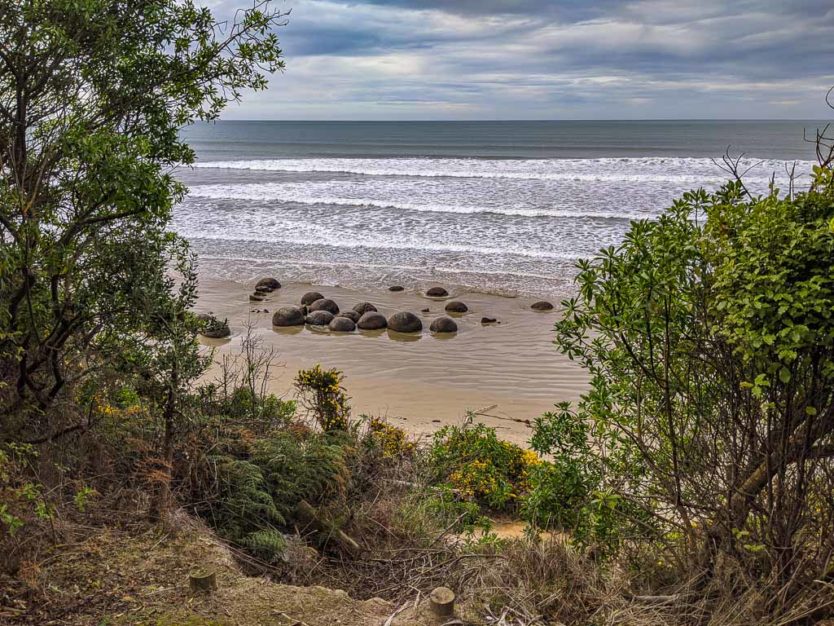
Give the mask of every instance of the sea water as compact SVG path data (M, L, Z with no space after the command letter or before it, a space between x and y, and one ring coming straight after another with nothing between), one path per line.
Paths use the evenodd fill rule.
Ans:
M246 280L268 273L289 281L362 288L400 284L413 289L438 282L491 293L559 297L570 293L576 261L622 241L632 219L654 219L687 189L717 189L730 175L720 167L725 151L741 158L747 186L754 193L765 193L771 180L787 191L790 171L795 171L795 186L807 186L814 146L803 139L824 123L807 121L408 122L225 122L191 126L182 132L198 155L196 166L176 172L191 190L175 211L174 229L190 240L200 259L200 273L216 278Z

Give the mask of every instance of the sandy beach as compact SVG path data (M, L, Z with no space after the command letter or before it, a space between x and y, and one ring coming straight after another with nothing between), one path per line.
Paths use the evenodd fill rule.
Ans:
M448 423L460 423L469 411L478 411L478 420L495 427L504 439L524 444L531 434L528 421L551 409L557 401L576 400L587 385L586 373L560 354L552 342L556 311L540 312L529 309L533 298L513 298L449 289L450 297L441 300L422 295L429 284L395 293L382 284L377 290L356 290L297 283L285 284L262 302L248 301L254 284L205 278L201 279L197 311L228 319L233 334L228 340L204 340L205 345L215 347L214 364L206 376L211 381L219 372L218 362L224 354L239 354L242 337L249 324L264 349L275 348L278 366L269 382L269 390L285 398L293 398L292 382L297 370L318 364L343 370L355 415L382 415L414 434L429 434ZM421 317L425 329L419 335L405 335L389 331L357 332L342 335L311 326L280 329L272 326L272 313L280 307L298 303L305 292L314 290L336 301L343 311L362 301L372 302L386 317L398 311L411 311ZM452 298L467 303L470 312L455 317L460 331L452 336L433 336L428 329L432 319L445 314L443 305ZM500 323L484 325L480 319L485 316L496 318Z

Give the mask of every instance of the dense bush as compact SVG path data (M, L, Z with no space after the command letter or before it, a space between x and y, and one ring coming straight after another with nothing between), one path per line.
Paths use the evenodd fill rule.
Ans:
M295 380L295 384L301 404L313 417L321 428L325 431L341 430L346 431L349 425L350 417L350 412L347 395L342 385L344 375L336 369L324 370L319 364L310 369L299 371Z
M587 515L607 509L605 527L654 544L683 575L704 571L718 576L729 562L773 589L763 611L784 611L799 592L810 589L834 555L832 487L834 444L834 181L830 167L817 168L812 187L806 192L782 195L775 188L763 197L750 197L740 179L714 193L688 192L656 221L634 221L623 243L579 264L579 296L564 303L566 316L556 326L558 347L591 371L591 386L572 417L568 409L538 420L533 443L540 452L553 455L571 482L591 481L584 505ZM537 500L563 502L564 483L556 479ZM609 506L599 508L599 494L605 494Z
M473 423L471 416L463 426L445 426L435 434L427 459L434 482L446 484L463 498L470 499L497 511L513 511L517 509L520 500L529 489L530 469L541 463L537 455L514 444L498 439L495 430L481 423Z

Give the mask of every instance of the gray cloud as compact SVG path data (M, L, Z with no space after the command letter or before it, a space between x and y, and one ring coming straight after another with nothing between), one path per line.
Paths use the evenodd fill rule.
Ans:
M287 59L287 72L272 79L270 92L255 94L225 116L230 118L347 119L783 117L825 118L830 112L823 103L824 92L834 81L834 3L818 0L704 0L684 2L680 0L364 0L287 0L278 6L293 7L288 26L278 31ZM215 2L219 14L239 4L239 0Z

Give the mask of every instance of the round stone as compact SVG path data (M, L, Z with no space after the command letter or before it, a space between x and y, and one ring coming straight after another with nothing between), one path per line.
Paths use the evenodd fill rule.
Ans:
M458 301L451 301L445 305L445 309L447 312L454 313L465 313L469 310L465 303Z
M344 311L338 314L337 317L342 317L347 318L354 322L354 325L360 319L361 315L355 311L351 310L352 311Z
M281 327L297 326L305 324L305 317L300 308L293 306L279 308L273 315L272 322L274 326Z
M307 292L302 296L300 301L302 305L309 305L316 301L325 297L321 294L313 291L314 292Z
M333 314L325 310L311 311L306 318L306 323L312 326L328 326L332 320L335 319Z
M394 292L400 292L404 290L404 287L400 285L389 286L389 291Z
M541 311L548 311L553 309L554 307L552 303L545 301L540 301L531 305L531 309Z
M417 316L410 312L398 312L391 316L387 322L389 329L399 332L408 333L420 332L422 329L422 322Z
M309 305L309 311L311 312L323 310L329 312L334 315L338 314L340 310L337 304L333 300L325 298L321 298L316 300Z
M439 317L432 321L430 327L430 331L434 333L455 333L458 329L456 322L450 318L446 317Z
M355 324L351 318L339 316L332 319L328 326L331 331L340 332L353 332L355 329Z
M360 316L367 312L376 312L377 308L373 304L369 302L360 302L353 306L352 310L360 315Z
M442 287L432 287L426 291L426 295L430 297L445 297L449 295L446 289Z
M275 290L281 288L280 282L274 278L269 277L260 279L256 284L255 289L256 291L260 291L264 290L270 292Z
M206 337L216 339L227 338L231 333L227 321L220 321L217 318L210 314L201 314L197 316L201 323L201 327L200 334Z
M387 324L386 318L381 314L377 312L373 312L369 311L361 316L357 324L358 328L364 330L377 330L386 328Z

